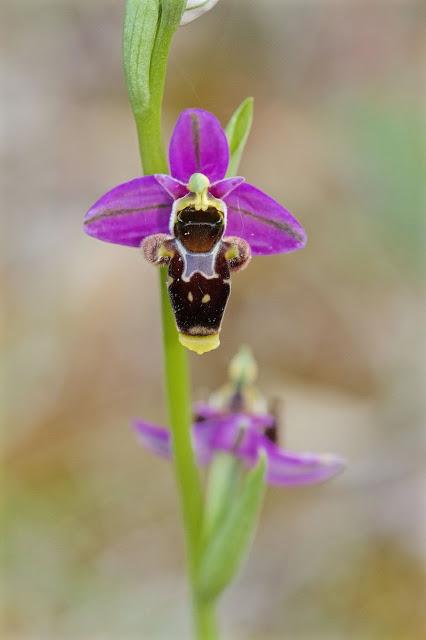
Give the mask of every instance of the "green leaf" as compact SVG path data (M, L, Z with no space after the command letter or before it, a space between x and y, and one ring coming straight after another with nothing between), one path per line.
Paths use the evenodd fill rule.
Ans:
M227 177L236 176L242 154L251 128L253 117L253 98L247 97L240 105L233 114L226 128L226 133L230 149L230 161L227 173Z
M140 114L154 106L150 103L152 95L158 93L158 84L163 88L165 74L171 39L179 24L184 9L186 5L186 0L126 0L123 33L123 62L130 103L135 114Z
M200 597L206 600L215 600L234 577L242 562L248 550L253 537L264 494L265 484L266 457L262 455L258 463L246 476L240 493L234 500L222 522L219 530L215 529L212 536L204 547L198 570L197 586Z
M123 62L130 103L134 113L141 113L148 107L150 98L150 69L152 52L154 45L160 12L159 0L126 0L123 33Z
M166 173L168 169L161 129L161 112L168 57L173 36L178 26L187 0L126 0L123 34L123 62L128 93L137 128L141 158L144 172L148 174L159 173Z

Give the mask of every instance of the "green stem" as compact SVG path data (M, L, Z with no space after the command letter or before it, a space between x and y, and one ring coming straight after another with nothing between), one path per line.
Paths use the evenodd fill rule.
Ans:
M203 508L201 484L191 440L191 406L189 376L186 352L179 342L173 314L168 295L166 282L167 270L163 267L160 272L160 287L164 351L165 383L169 417L173 446L173 457L183 519L189 573L194 614L195 629L199 640L213 640L217 637L214 610L212 603L205 603L197 596L196 583L197 566L199 560L201 541ZM147 104L136 105L132 102L138 137L141 160L145 174L168 173L168 168L161 130L161 113L168 56L172 37L177 25L170 27L170 16L175 15L183 5L182 0L170 0L163 2L151 57L149 79L149 100Z
M199 475L194 456L191 440L191 411L189 381L187 357L184 349L179 343L174 319L169 300L166 284L167 270L162 268L160 274L160 283L164 352L166 391L173 442L174 462L186 535L186 540L188 563L192 587L195 588L195 581L200 537L202 514L202 499Z
M199 476L191 443L191 413L189 377L187 359L184 348L180 345L166 286L167 270L162 268L160 274L160 284L164 353L165 377L169 417L172 434L175 466L186 534L187 552L191 576L195 568L198 549L198 542L202 511L202 500ZM150 102L148 108L134 113L138 136L142 165L146 174L161 173L168 173L168 169L161 131L161 113L166 67L167 54L164 54L164 48L170 46L171 37L169 33L168 44L164 38L160 39L160 28L152 54L151 63Z
M200 640L216 640L218 637L218 632L216 622L216 617L214 607L214 603L199 601L195 607L195 621L197 636Z

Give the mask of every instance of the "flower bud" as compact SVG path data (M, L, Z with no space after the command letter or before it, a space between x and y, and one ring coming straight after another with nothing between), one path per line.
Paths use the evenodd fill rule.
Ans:
M211 9L217 4L218 0L188 0L187 4L182 16L180 24L184 25L189 23L196 19Z
M257 365L251 351L248 347L241 347L241 348L231 361L229 369L229 375L232 382L239 385L248 385L253 384L257 376Z

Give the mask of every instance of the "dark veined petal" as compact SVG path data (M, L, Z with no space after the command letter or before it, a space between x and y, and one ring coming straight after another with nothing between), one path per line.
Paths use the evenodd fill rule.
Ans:
M280 449L262 436L263 444L267 455L268 463L266 477L268 484L285 486L306 485L315 484L326 480L334 476L343 471L346 465L344 460L336 456L329 454L317 454L303 453L299 454L293 453Z
M227 196L241 184L245 182L245 178L237 176L236 177L228 178L219 181L211 185L209 189L210 193L215 197L219 199L223 199Z
M209 112L199 109L187 109L180 114L171 138L169 149L169 162L172 176L186 184L193 173L202 173L208 177L211 182L215 182L224 178L229 162L229 151L227 139L225 133L216 117Z
M87 234L101 240L118 244L138 247L143 239L148 236L159 233L168 233L170 216L173 202L173 198L163 187L154 176L144 176L119 185L101 197L91 208L87 213L84 220L84 227Z
M169 430L165 428L157 426L147 422L136 420L134 426L141 442L145 447L155 454L167 458L171 457L171 435Z
M252 253L256 255L290 252L303 247L306 241L306 236L303 228L297 220L288 211L272 198L257 188L247 183L243 183L223 198L227 206L227 224L224 236L235 236L245 239L250 245Z

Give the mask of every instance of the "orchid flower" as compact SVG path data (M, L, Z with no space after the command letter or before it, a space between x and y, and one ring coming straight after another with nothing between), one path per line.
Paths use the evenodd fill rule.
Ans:
M116 187L101 197L90 209L85 217L85 230L91 236L104 241L134 247L142 247L145 258L153 264L168 266L168 289L181 344L200 354L219 346L219 331L230 291L230 274L246 266L252 255L263 255L289 252L303 247L306 239L302 226L288 211L272 198L240 177L225 178L230 156L227 137L216 117L209 112L198 109L186 109L179 117L172 135L169 148L170 175L160 174L139 177Z
M262 454L266 455L266 480L269 484L284 486L314 484L328 479L340 473L345 467L345 463L340 457L330 454L295 453L279 447L277 443L279 434L278 421L272 412L266 413L257 411L266 407L267 402L253 384L256 369L250 363L251 353L243 349L233 360L230 369L231 382L211 396L209 403L197 403L194 408L195 421L192 427L193 446L199 465L209 464L217 453L224 452L233 456L249 468L255 466ZM161 457L172 458L171 433L166 429L138 419L134 425L141 442L147 449Z
M199 464L204 465L211 462L215 454L221 451L229 453L239 459L249 468L255 465L262 451L266 453L267 463L266 479L269 484L285 486L314 484L328 479L340 473L346 465L341 458L330 454L294 453L281 448L274 443L272 434L276 433L273 416L266 415L262 416L234 414L228 414L204 420L193 425L193 443ZM171 436L169 430L143 421L135 421L135 427L142 444L152 452L162 457L171 458Z

